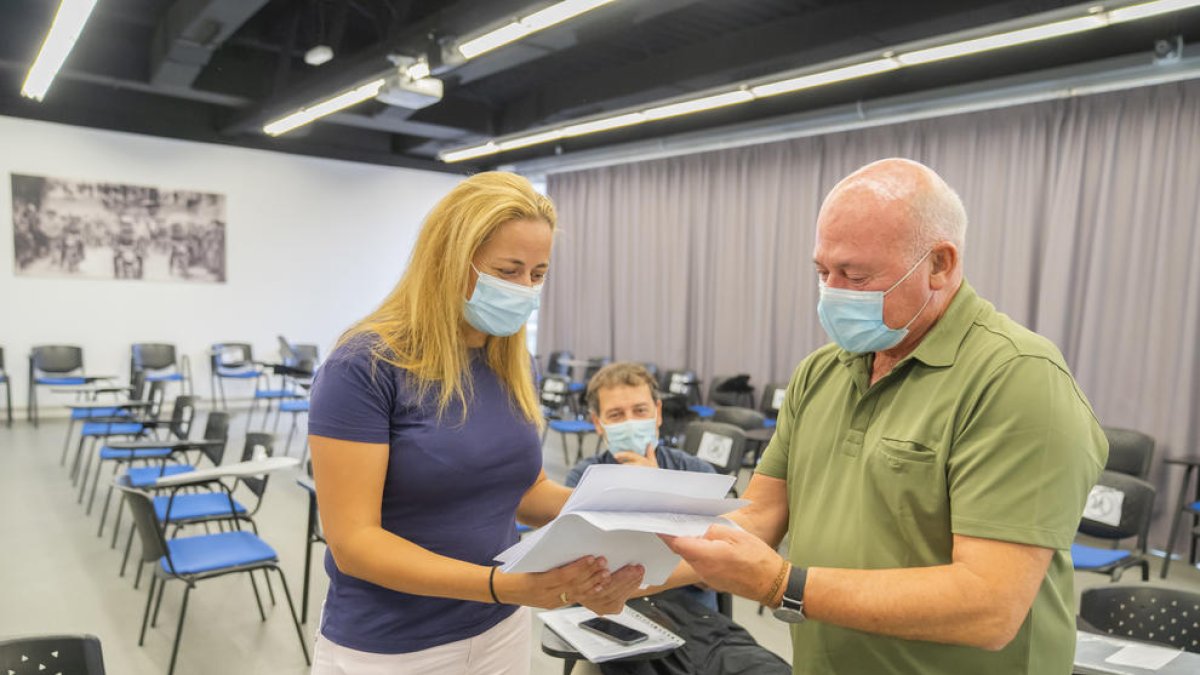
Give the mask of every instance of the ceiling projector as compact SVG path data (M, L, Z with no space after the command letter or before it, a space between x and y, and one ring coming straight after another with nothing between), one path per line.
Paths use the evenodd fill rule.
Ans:
M414 110L418 110L434 104L440 101L443 95L443 82L437 78L428 77L418 80L414 80L401 71L387 77L384 84L375 99L388 105Z

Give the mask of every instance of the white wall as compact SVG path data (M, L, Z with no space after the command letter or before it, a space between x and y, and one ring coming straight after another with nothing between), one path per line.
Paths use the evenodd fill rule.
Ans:
M277 356L275 336L281 333L293 341L320 343L323 354L347 325L373 308L400 277L424 213L460 179L451 175L172 140L0 117L0 336L17 406L24 407L28 350L35 344L75 344L84 347L88 372L127 376L130 343L169 341L191 357L198 395L208 396L207 345L220 341L250 341L259 359ZM14 269L10 172L221 193L227 197L227 283L221 284L16 277ZM54 397L42 389L43 412L51 415Z

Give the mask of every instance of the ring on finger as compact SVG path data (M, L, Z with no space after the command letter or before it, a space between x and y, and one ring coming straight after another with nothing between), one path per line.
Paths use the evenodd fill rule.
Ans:
M570 604L570 602L568 598L567 594L564 590L564 592L560 593L560 599L564 605L566 604Z

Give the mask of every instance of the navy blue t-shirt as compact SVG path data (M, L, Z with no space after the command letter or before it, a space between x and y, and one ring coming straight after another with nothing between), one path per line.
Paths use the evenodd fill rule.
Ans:
M524 417L496 374L488 367L482 350L472 350L469 375L472 386L465 419L459 404L452 404L439 419L436 408L436 388L425 402L419 401L409 373L384 362L373 362L366 340L359 339L337 348L320 368L311 390L310 434L356 442L389 444L390 450L382 501L382 528L440 555L483 565L492 565L494 556L517 541L515 514L519 501L534 482L543 464L537 427ZM360 651L391 654L412 652L479 635L514 613L515 607L400 593L342 573L327 551L325 565L330 581L320 631L331 642Z

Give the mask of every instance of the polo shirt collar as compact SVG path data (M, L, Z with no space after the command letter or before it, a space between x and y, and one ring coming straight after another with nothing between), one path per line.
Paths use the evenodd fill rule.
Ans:
M953 365L958 350L978 311L979 297L968 282L964 279L946 311L909 356L903 360L916 359L927 365L936 367ZM867 353L859 354L840 349L837 358L843 364L848 364L857 359L864 359L872 354Z

